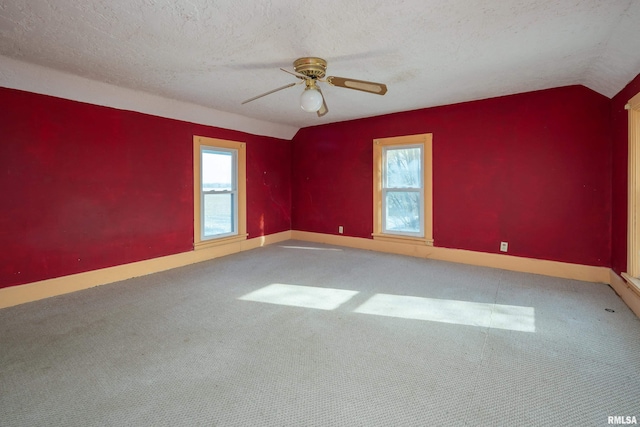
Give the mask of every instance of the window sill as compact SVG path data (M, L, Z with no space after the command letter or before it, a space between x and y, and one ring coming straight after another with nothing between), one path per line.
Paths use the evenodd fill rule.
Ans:
M640 278L638 278L631 276L627 273L622 272L624 273L621 274L627 283L629 288L635 293L639 296L640 296Z
M233 236L222 238L203 241L198 242L194 243L194 250L200 250L232 243L243 241L247 239L248 234L240 234L242 235Z
M381 241L396 243L420 245L433 246L434 242L433 239L427 239L423 237L415 237L395 235L384 234L376 233L372 233L373 239Z

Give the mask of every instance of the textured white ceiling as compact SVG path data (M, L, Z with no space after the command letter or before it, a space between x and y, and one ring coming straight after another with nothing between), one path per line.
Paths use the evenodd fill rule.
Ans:
M611 98L640 72L640 1L634 0L358 0L347 1L317 0L5 0L0 3L0 55L106 83L264 121L300 127L573 84L583 84ZM390 91L383 97L322 84L329 112L323 119L301 110L299 106L300 85L241 106L242 100L298 80L277 68L292 68L292 61L301 56L319 56L328 60L328 74L386 83Z

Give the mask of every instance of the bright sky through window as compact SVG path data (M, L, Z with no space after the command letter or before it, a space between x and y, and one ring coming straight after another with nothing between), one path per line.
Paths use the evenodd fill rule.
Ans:
M221 152L208 152L206 151L202 153L202 185L207 187L213 184L228 184L230 187L232 174L233 160L231 152L227 153Z

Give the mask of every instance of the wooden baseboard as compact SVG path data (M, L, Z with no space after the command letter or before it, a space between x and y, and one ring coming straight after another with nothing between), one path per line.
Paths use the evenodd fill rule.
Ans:
M101 269L15 286L0 289L0 309L46 298L132 278L208 260L284 241L291 239L291 231L283 232L213 247L166 256L132 263Z
M610 285L614 290L636 315L640 318L640 296L635 289L632 288L630 284L612 270L610 272Z
M322 243L355 248L403 255L447 261L502 269L598 283L610 284L610 269L606 267L600 267L518 257L508 255L476 252L466 250L435 247L424 245L388 242L368 239L299 231L294 230L291 235L292 239L318 243Z
M640 297L628 289L625 282L608 268L582 265L462 250L410 244L379 241L368 239L298 231L292 230L200 250L188 252L112 267L0 289L0 309L63 294L154 273L248 250L292 239L418 257L510 270L599 283L616 284L614 288L636 314L640 313Z

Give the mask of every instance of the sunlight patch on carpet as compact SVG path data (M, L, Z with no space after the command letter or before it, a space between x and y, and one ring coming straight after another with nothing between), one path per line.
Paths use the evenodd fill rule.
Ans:
M526 332L535 332L535 311L533 307L517 306L463 301L383 294L376 294L353 311L358 313L448 323L510 330Z
M359 292L355 291L327 288L314 287L275 283L259 289L243 296L239 298L240 300L253 301L267 303L318 309L327 310L333 310L350 299Z
M279 247L287 249L313 250L322 251L336 251L340 252L344 251L342 249L334 248L315 247L303 246L286 246L282 245Z

